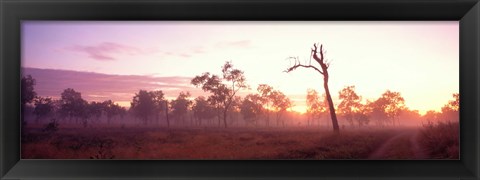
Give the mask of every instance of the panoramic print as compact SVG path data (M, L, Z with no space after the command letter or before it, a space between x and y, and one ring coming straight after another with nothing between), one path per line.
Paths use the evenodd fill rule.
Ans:
M211 21L22 21L21 128L21 159L128 159L151 160L405 160L459 159L459 21L371 22L327 22Z

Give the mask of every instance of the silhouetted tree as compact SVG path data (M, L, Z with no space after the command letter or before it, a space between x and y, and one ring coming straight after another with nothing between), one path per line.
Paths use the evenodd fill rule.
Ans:
M400 113L405 107L405 103L404 99L399 92L393 92L389 90L388 90L379 98L386 102L385 105L384 110L387 115L391 120L393 125L395 126L395 121L398 121L398 117Z
M150 92L153 98L153 100L155 104L155 119L157 124L159 124L160 120L160 115L165 109L165 104L164 93L160 90L156 90L158 91L154 91Z
M82 100L81 94L80 92L76 92L75 90L71 88L67 88L61 93L61 97L60 101L61 103L60 108L60 112L63 117L69 117L69 118L71 122L72 118L76 118L77 122L81 118L85 116L86 105L84 104L88 103L83 99Z
M354 116L356 121L357 121L359 127L360 126L368 125L370 121L369 112L370 112L367 105L361 104L360 105L359 109L355 112Z
M453 100L451 100L441 108L442 116L441 114L442 120L443 121L458 121L459 119L459 93L455 93L451 96L453 96Z
M257 86L257 91L260 95L262 104L265 106L265 110L263 114L265 115L265 123L267 127L269 126L270 118L270 109L272 105L274 98L272 95L273 89L274 88L266 84L259 84L258 88Z
M127 114L127 109L124 107L120 107L119 112L120 118L123 119L124 119L124 118Z
M24 105L33 101L37 94L34 90L34 87L36 83L36 80L31 77L33 76L30 75L26 75L28 76L22 77L21 82L21 101L22 105Z
M387 90L376 100L372 102L368 101L367 100L367 105L369 109L370 113L370 116L376 119L378 125L384 126L390 122L394 127L397 120L398 122L398 118L400 114L405 108L405 102L403 98L399 92L393 92L389 90Z
M385 107L387 102L383 99L379 98L378 100L372 101L367 100L366 105L365 105L370 118L374 120L375 120L376 125L381 126L385 126L388 120L388 117L385 111Z
M306 100L307 110L306 112L308 117L307 121L307 125L310 125L311 121L312 121L316 118L319 118L326 110L325 102L322 101L319 96L317 91L313 89L308 89L307 92Z
M310 63L308 65L304 64L301 64L298 58L292 58L295 60L295 64L287 69L286 72L290 72L300 67L313 69L323 75L323 87L324 87L327 98L329 109L330 114L332 121L333 128L334 132L338 133L340 131L334 105L331 96L328 85L329 75L328 71L329 65L330 64L325 61L324 56L323 45L320 45L320 49L318 50L317 44L313 44L314 48L311 51L311 55L316 62L320 65L320 69Z
M354 125L354 119L359 119L363 120L365 118L358 118L355 116L362 116L363 114L364 113L360 113L361 106L361 98L355 91L355 86L348 86L339 91L339 98L341 101L338 107L339 112L344 116L348 123L352 126Z
M285 126L284 121L282 118L282 116L286 111L286 110L292 106L292 104L290 100L286 95L279 91L273 91L272 94L273 99L272 108L276 114L276 119L277 125L278 127L281 121L282 123L282 125Z
M424 120L424 124L428 124L432 123L436 121L438 121L439 118L441 114L433 110L431 110L427 111L422 117L423 122Z
M412 110L408 108L404 108L401 112L399 117L397 118L402 119L402 124L407 124L407 123L411 125L421 125L421 116L419 112L419 110Z
M169 112L170 114L169 110L170 106L169 108L169 101L167 100L164 101L165 105L164 103L165 111L165 115L167 123L167 127L170 128L170 125Z
M80 104L78 104L76 112L75 111L74 115L77 119L77 123L79 120L80 122L85 128L88 126L88 122L91 117L92 117L92 113L90 111L89 107L89 103L85 100L82 99L82 100L78 102Z
M37 94L34 90L35 83L36 83L35 79L33 79L31 75L26 75L28 76L23 76L21 79L21 112L22 116L21 117L21 137L23 142L25 140L26 132L26 127L27 123L25 119L25 113L26 105L27 103L31 103L34 98L35 98Z
M207 119L211 119L215 117L215 111L214 107L210 104L204 96L200 96L194 99L195 102L192 108L194 116L197 120L198 125L202 126L202 120Z
M123 110L121 106L115 103L111 100L108 100L103 102L104 111L107 117L107 123L110 124L111 124L111 119L116 116L120 116L121 115Z
M262 114L264 112L262 98L260 95L254 94L248 94L243 100L240 107L240 111L242 115L244 120L248 123L254 124L256 127L258 123L258 119Z
M35 108L33 112L36 116L36 123L37 123L42 119L48 116L53 114L54 110L54 104L52 98L48 97L47 98L41 97L36 97L34 101Z
M179 96L174 100L171 102L172 110L172 114L177 121L178 122L182 122L184 125L186 117L186 116L190 107L192 103L188 98L190 97L190 93L188 92L180 92Z
M90 102L88 106L91 116L95 118L95 122L99 122L102 115L104 111L105 107L104 108L104 103L92 101L93 102Z
M242 100L243 99L239 96L235 96L232 100L230 107L227 112L229 117L230 117L230 123L233 125L238 124L240 117L240 111Z
M452 95L454 99L450 101L449 102L448 104L449 108L455 111L459 111L460 106L459 101L459 93L455 93Z
M220 126L221 120L221 111L223 103L226 101L226 95L228 92L228 90L225 85L221 82L222 80L219 76L215 75L209 75L211 74L207 72L205 73L204 73L200 76L196 76L196 77L192 79L191 83L196 86L201 86L203 91L208 91L212 93L208 98L208 102L211 104L215 107L216 114L218 121L219 126Z
M222 67L223 79L215 75L211 75L207 72L203 74L192 79L191 83L197 87L201 86L203 91L207 91L213 94L208 98L217 105L217 107L221 108L223 112L223 119L225 129L227 126L227 113L232 104L234 100L235 94L241 89L247 88L246 80L244 74L244 72L238 69L234 69L231 62L226 62ZM222 81L226 81L226 84L222 83Z
M149 117L153 115L155 112L155 103L152 94L145 90L141 90L137 93L136 93L132 100L131 104L131 108L130 108L133 113L133 115L141 119L142 120L144 125L148 124Z

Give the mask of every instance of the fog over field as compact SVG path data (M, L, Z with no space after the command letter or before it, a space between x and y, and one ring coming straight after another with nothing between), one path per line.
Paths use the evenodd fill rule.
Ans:
M256 159L459 159L459 87L458 22L268 22L264 23L248 22L235 23L197 22L97 22L27 21L22 24L22 159L195 159L199 160Z

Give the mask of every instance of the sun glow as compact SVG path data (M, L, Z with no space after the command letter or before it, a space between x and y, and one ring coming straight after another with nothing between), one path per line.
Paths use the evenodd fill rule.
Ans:
M367 99L376 99L387 89L401 93L405 100L405 104L411 109L424 113L429 110L439 110L451 98L451 94L459 91L458 35L459 30L458 21L438 22L223 22L137 22L133 23L119 22L92 23L88 22L50 22L33 21L22 23L23 32L22 37L22 67L65 70L100 73L105 75L95 79L96 74L89 73L78 76L54 76L56 83L38 83L38 92L44 96L58 96L61 89L72 88L80 91L86 100L110 99L127 108L132 97L139 89L162 89L167 97L176 97L180 91L189 91L193 97L208 94L190 84L190 79L205 72L221 75L220 66L226 61L232 61L235 67L244 71L248 83L254 90L258 84L267 84L287 95L294 103L293 111L305 113L305 97L307 89L314 88L323 94L322 75L311 69L302 69L289 73L283 71L292 64L287 57L298 56L302 62L308 62L312 43L319 42L324 45L327 60L331 62L329 86L334 101L341 89L346 86L355 85L358 94ZM44 80L43 74L37 74L36 78L40 81ZM87 83L79 84L68 77ZM249 93L256 92L243 91L242 97ZM82 29L90 33L77 33Z
M307 112L307 107L305 106L296 105L296 106L291 107L291 111L294 111L299 113L304 114Z

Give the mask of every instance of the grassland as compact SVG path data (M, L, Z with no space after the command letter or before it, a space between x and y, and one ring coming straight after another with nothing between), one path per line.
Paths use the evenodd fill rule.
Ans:
M177 159L200 159L204 160L215 159L227 160L232 159L249 159L253 160L278 159L368 159L387 143L394 144L384 148L389 152L382 152L377 158L384 154L388 154L384 159L415 159L412 152L407 152L408 148L406 137L398 138L399 134L403 136L407 132L419 132L414 129L391 128L377 129L361 129L351 130L345 129L338 135L334 134L328 129L321 130L317 128L232 128L225 129L221 128L174 128L122 127L100 127L90 128L64 127L60 126L59 130L55 132L45 132L40 128L31 127L26 129L28 132L22 143L22 158L27 159ZM431 146L433 140L426 142L424 130L420 141L427 147ZM455 158L455 156L441 156L430 153L433 157L450 158ZM453 146L448 148L445 152L454 153Z

